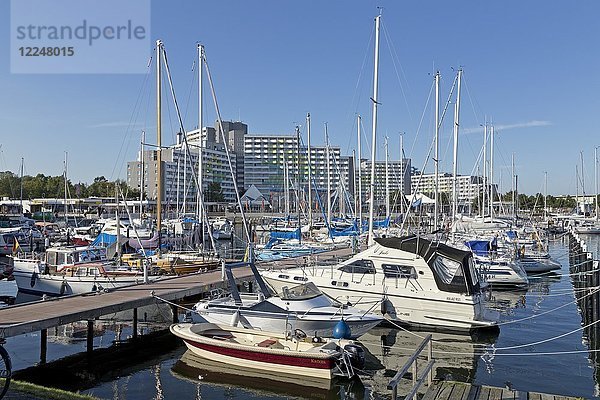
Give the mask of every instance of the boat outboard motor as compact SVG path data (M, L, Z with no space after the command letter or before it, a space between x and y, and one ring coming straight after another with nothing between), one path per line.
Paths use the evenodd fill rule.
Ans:
M343 348L344 352L346 352L350 359L351 364L353 368L361 370L364 369L365 363L365 354L364 350L361 345L355 344L346 344Z

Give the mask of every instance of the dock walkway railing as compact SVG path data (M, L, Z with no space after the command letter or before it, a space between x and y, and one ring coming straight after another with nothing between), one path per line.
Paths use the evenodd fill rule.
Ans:
M412 379L413 385L410 392L403 398L416 400L417 396L416 395L419 388L425 380L425 377L428 377L428 383L432 384L432 369L435 361L432 356L432 335L428 334L406 363L401 370L399 370L388 384L388 390L392 390L392 400L397 400L397 387L400 381L412 365ZM427 359L428 362L421 374L421 376L418 376L418 367L417 362L420 355L427 345L428 350Z

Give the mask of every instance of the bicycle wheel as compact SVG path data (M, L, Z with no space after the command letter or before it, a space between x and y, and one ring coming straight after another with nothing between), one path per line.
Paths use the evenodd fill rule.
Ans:
M12 371L11 360L9 355L5 348L0 344L0 399L2 399L8 390L11 378Z

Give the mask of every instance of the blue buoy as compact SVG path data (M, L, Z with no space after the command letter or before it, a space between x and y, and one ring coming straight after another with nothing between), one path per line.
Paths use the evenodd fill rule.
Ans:
M351 336L351 332L350 328L346 322L342 319L337 323L333 329L333 337L336 339L349 339Z

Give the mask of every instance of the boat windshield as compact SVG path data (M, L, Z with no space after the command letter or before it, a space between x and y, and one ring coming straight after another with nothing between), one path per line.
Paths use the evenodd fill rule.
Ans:
M322 294L318 288L311 282L307 282L309 283L302 284L289 288L286 286L283 287L280 296L281 300L304 300L313 298L321 295Z

